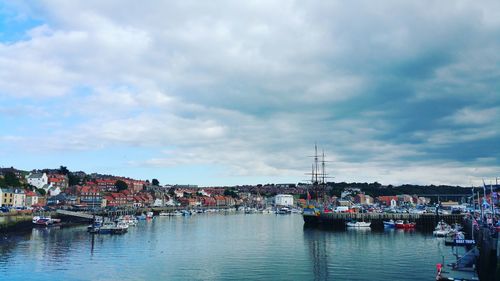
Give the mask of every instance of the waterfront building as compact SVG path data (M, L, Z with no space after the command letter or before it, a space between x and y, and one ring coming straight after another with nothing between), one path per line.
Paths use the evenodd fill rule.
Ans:
M28 191L25 193L26 197L26 206L29 207L36 205L38 205L39 201L39 196L36 192L30 191Z
M292 195L284 194L279 194L275 196L275 205L278 206L293 206L293 197Z
M46 185L48 184L48 177L46 173L30 173L26 178L28 184L29 184L36 187L38 189L42 188Z
M229 196L225 196L226 207L227 206L233 206L237 203L236 202L234 198Z
M203 196L201 199L202 205L205 206L216 206L216 202L215 198L206 196Z
M20 189L16 189L14 190L13 203L13 207L25 207L26 202L26 198L24 190Z
M12 189L4 188L0 188L0 201L1 207L8 207L12 206L13 202L13 191Z
M226 204L226 200L224 196L220 195L216 195L214 198L216 201L216 206L225 206Z
M0 198L1 206L4 207L25 207L26 205L26 196L24 192L25 191L20 189L4 188L0 188Z
M84 204L90 207L96 207L101 206L102 202L102 198L98 187L86 185L87 186L82 186L78 188L77 189L77 193L79 198L80 204Z

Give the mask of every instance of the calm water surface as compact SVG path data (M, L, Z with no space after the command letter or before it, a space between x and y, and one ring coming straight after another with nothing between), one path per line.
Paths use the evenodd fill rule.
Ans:
M28 234L5 237L0 236L0 280L189 280L434 280L436 263L440 262L443 255L450 261L451 254L442 241L420 232L407 232L395 230L382 232L356 230L338 231L304 228L302 217L298 215L236 215L208 214L189 217L159 217L147 222L142 220L137 227L130 228L127 234L116 236L102 235L90 236L84 227L56 229L34 229Z

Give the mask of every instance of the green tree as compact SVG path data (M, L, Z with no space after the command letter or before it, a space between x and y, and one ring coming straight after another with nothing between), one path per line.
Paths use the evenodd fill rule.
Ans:
M77 176L73 174L69 173L68 176L68 180L69 186L77 185L81 182L79 181L82 179Z
M125 182L121 180L117 180L115 183L115 187L117 188L118 192L128 189L128 186L126 182L125 184Z
M4 174L4 181L6 186L16 187L20 187L21 185L20 181L19 180L15 174L11 171L9 171Z
M229 196L234 198L238 198L239 197L237 193L233 190L229 189L225 189L224 192L224 196Z
M158 179L152 179L152 185L155 186L159 186L159 183Z
M40 195L45 196L46 195L46 191L45 190L40 188L41 189L36 189L36 190Z
M60 166L59 171L60 174L67 175L69 174L69 171L66 166Z
M168 193L170 196L175 197L175 188L170 188L168 192Z

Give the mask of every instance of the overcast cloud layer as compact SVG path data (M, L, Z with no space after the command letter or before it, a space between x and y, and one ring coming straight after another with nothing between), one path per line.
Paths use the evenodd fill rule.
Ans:
M315 141L326 152L329 172L338 181L377 181L389 184L411 183L468 185L500 175L500 1L397 1L223 1L156 1L146 4L135 1L87 1L0 2L0 165L28 169L66 165L72 170L118 174L146 179L156 177L163 183L214 185L302 181L309 170Z

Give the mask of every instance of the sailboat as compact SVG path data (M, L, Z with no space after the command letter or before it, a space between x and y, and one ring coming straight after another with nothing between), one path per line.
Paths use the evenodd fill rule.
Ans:
M319 200L319 192L323 193L325 189L326 184L325 179L326 179L325 166L325 156L324 152L322 153L321 168L322 171L320 173L320 163L317 146L315 144L314 164L313 162L311 173L311 183L312 191L316 191L317 200L312 202L310 193L307 189L307 204L302 213L305 224L316 224L320 222L320 216L322 208L321 203Z

